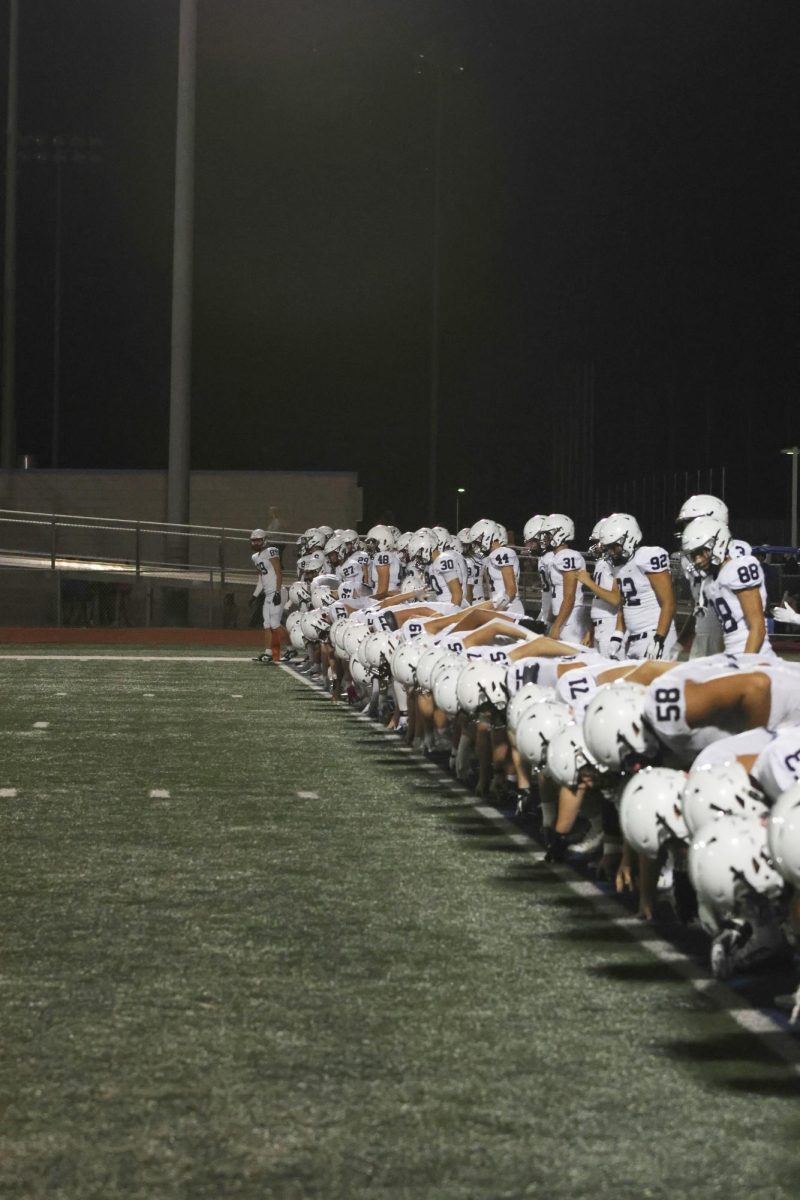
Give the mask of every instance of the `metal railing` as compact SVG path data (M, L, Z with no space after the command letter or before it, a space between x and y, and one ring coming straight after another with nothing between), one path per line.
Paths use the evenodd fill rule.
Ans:
M0 566L80 572L101 572L158 580L164 583L190 584L196 578L221 584L251 582L253 573L249 561L249 529L191 525L182 526L159 522L0 510ZM282 549L285 570L292 575L296 564L296 533L271 530L270 539Z

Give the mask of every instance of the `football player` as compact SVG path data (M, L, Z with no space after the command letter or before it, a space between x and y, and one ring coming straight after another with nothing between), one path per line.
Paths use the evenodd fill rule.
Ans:
M282 568L278 549L274 546L267 546L267 533L259 528L252 531L250 538L251 560L258 573L258 580L252 596L263 596L263 625L265 632L265 651L253 660L263 665L271 665L280 661L280 631L282 608L281 588L282 584Z

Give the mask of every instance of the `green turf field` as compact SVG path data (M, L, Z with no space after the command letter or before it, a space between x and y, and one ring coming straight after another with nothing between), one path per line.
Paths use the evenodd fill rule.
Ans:
M112 660L0 658L0 817L3 849L0 1196L16 1198L354 1198L700 1198L779 1200L800 1195L798 1077L688 983L673 974L443 785L379 735L288 674L221 653L218 661L137 661L129 649Z

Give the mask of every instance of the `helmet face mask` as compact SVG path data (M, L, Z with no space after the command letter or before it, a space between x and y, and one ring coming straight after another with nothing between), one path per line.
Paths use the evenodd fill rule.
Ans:
M506 531L498 523L488 519L481 519L469 529L468 539L470 544L476 549L479 554L486 555L490 552L492 545L496 542L504 542L507 537Z
M731 536L727 525L713 517L699 517L687 524L681 535L681 550L689 559L695 570L703 574L707 574L720 567L727 557Z
M364 537L364 545L367 552L371 557L377 553L386 552L394 548L395 542L395 538L393 532L386 526L379 524L371 528Z
M603 530L606 522L606 518L601 518L594 526L589 537L588 553L591 557L596 558L602 555L602 550Z
M251 532L249 541L251 549L254 553L260 552L264 547L266 543L266 532L259 527Z
M603 527L601 544L603 553L614 565L620 565L629 561L642 541L642 533L637 521L632 515L624 513L616 513L606 518Z
M425 568L430 565L439 548L435 534L429 530L423 529L414 534L408 544L408 556L421 567Z
M526 548L531 552L535 554L539 553L541 545L541 537L542 527L547 518L542 514L536 514L527 521L523 530L523 541Z
M575 529L573 520L564 514L555 513L547 516L541 530L541 535L549 548L556 548L564 544L572 542L575 537Z

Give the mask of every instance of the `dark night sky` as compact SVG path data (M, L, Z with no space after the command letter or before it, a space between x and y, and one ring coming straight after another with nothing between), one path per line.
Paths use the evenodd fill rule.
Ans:
M199 23L193 464L201 468L357 469L366 489L368 520L390 505L400 524L416 524L425 516L432 225L433 84L415 71L419 51L436 52L445 64L443 161L441 495L446 524L455 486L468 486L467 520L488 512L518 526L532 511L565 506L555 466L571 420L562 380L572 364L594 367L597 432L567 473L590 473L602 499L615 479L727 464L730 501L741 514L782 517L787 507L788 463L776 450L800 439L799 164L800 5L762 0L471 0L200 0ZM103 165L68 170L64 194L63 466L157 467L166 465L177 0L24 0L21 33L20 132L98 134L106 145ZM26 165L19 175L18 446L49 464L54 168Z

